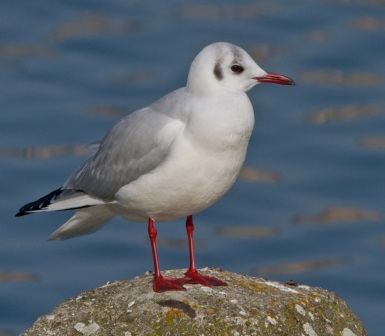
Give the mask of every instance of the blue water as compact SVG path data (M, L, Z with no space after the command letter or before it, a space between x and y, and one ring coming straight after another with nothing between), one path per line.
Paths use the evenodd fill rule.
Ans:
M291 76L297 83L296 87L261 85L249 92L256 114L256 124L245 165L253 169L272 171L280 177L276 182L239 179L229 193L215 205L195 217L198 266L217 266L231 271L261 276L280 281L291 279L304 284L322 287L337 293L363 321L370 335L383 334L385 311L385 229L384 225L385 109L384 83L385 69L385 9L383 1L375 0L209 1L200 2L143 0L139 1L106 0L84 1L10 1L0 0L0 214L0 334L17 335L64 300L111 280L132 278L152 268L152 260L145 226L116 219L94 235L62 242L48 243L45 239L71 215L61 212L15 218L14 214L20 206L41 196L60 186L75 167L83 161L82 145L99 139L123 115L148 104L170 91L184 85L189 65L201 48L215 41L231 42L249 50L263 69ZM185 241L184 224L181 220L173 224L158 225L159 236L164 238L159 248L162 269L187 267L187 247L171 243ZM224 229L240 226L271 228L273 235L245 237L223 234Z

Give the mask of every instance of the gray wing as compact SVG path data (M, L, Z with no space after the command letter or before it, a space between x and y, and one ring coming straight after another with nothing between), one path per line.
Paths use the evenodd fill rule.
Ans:
M172 113L160 113L156 108L159 104L147 108L139 110L124 118L113 127L100 143L98 151L73 173L64 185L64 189L82 190L86 193L104 200L113 200L116 192L123 186L158 167L168 156L175 138L185 125L181 118Z

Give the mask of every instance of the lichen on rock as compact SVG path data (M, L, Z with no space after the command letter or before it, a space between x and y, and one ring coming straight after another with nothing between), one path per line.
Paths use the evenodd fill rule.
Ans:
M333 293L323 289L300 285L293 282L285 284L246 276L210 268L199 270L206 275L217 277L229 284L224 287L206 287L199 285L186 285L186 291L173 291L155 294L152 290L152 274L146 274L131 280L110 282L103 286L81 294L61 304L48 314L39 318L31 328L24 332L21 336L38 336L49 335L53 336L80 335L98 336L111 335L135 336L144 335L186 335L190 336L199 335L255 335L262 336L266 335L347 336L363 336L367 335L363 325L356 315ZM183 275L184 269L163 272L168 277L179 277Z

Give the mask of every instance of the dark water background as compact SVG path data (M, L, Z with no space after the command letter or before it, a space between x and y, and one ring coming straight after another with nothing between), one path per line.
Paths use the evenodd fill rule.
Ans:
M337 293L362 319L370 335L382 335L385 325L385 228L384 224L385 164L385 98L384 89L385 61L385 0L203 1L199 2L142 0L10 1L0 0L0 335L17 335L62 301L111 280L132 278L152 268L152 260L145 226L116 219L102 230L91 236L55 243L45 242L48 235L69 218L69 213L40 214L21 218L12 217L20 206L60 186L73 169L84 159L84 144L97 140L122 116L148 104L170 91L184 85L189 65L201 48L212 42L227 41L245 48L265 70L282 73L295 79L297 87L261 85L249 93L256 113L256 124L242 176L227 195L215 205L195 217L198 266L217 266L228 270L282 281L293 279L299 283L326 288ZM161 269L185 268L188 262L183 219L173 224L158 225Z

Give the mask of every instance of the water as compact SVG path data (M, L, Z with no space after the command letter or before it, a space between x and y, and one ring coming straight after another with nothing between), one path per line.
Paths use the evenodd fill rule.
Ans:
M256 112L256 124L245 165L248 169L225 197L211 208L196 216L197 262L200 267L212 265L236 272L245 273L282 281L291 279L304 284L323 287L337 293L363 321L370 335L382 334L385 314L385 237L383 204L384 196L385 135L384 62L385 4L383 0L243 1L206 1L199 4L187 1L60 1L2 1L0 5L0 81L1 85L0 144L0 240L0 334L17 335L62 301L111 280L131 278L152 268L152 261L145 226L116 219L96 234L63 242L48 243L45 238L69 217L68 213L53 213L18 218L12 217L20 206L60 186L69 174L84 158L84 144L97 140L122 116L153 101L170 91L184 85L189 65L201 47L216 41L228 41L246 48L264 69L290 76L297 81L297 87L259 86L249 93ZM186 267L188 262L183 220L177 225L159 224L161 268L165 269Z

